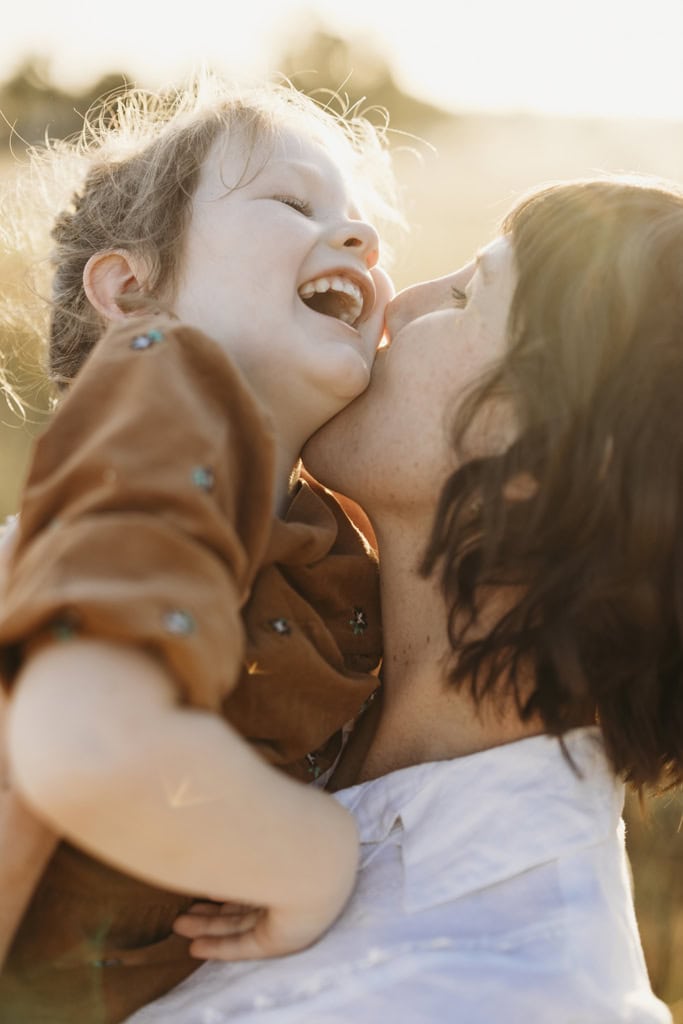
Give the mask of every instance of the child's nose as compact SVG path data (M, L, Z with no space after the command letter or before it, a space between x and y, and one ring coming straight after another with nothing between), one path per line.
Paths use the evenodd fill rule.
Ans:
M333 247L340 248L353 248L359 251L369 269L375 266L379 259L380 240L375 228L367 222L359 220L350 220L345 222L333 231L330 242Z

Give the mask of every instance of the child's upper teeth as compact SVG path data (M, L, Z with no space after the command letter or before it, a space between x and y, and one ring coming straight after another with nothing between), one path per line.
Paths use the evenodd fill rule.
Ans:
M347 306L340 311L338 318L347 323L353 324L361 314L363 306L363 295L360 288L351 280L336 275L329 277L323 276L303 284L299 289L299 294L302 299L310 299L316 294L323 294L327 292L342 293L350 299Z

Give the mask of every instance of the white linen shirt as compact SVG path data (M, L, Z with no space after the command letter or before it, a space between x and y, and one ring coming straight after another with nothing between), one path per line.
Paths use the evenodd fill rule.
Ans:
M671 1015L650 989L634 914L622 821L623 789L611 773L597 728L573 730L564 740L576 770L571 767L557 740L541 735L453 760L409 767L334 795L356 817L361 837L361 862L356 890L340 919L313 947L297 954L273 960L206 964L171 993L135 1014L129 1024L429 1024L670 1024Z

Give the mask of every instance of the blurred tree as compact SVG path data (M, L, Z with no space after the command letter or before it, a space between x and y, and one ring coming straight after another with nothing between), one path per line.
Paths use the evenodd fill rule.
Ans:
M85 113L98 98L119 90L125 86L127 80L123 74L107 74L78 94L67 92L58 87L51 79L48 59L43 56L31 55L24 60L9 80L0 85L0 109L2 116L0 123L0 149L11 148L15 150L44 141L47 134L52 138L65 138L81 130Z
M391 111L391 127L419 134L441 120L452 119L452 115L403 91L396 83L386 58L362 37L347 39L318 27L298 41L287 46L273 65L303 91L324 100L328 93L339 91L353 104L359 101L361 108L382 107ZM124 89L128 80L124 73L108 73L79 93L73 93L63 89L52 79L49 58L35 54L26 57L10 78L0 85L0 152L9 148L16 150L43 142L47 134L51 138L65 138L81 131L85 114L98 99Z
M332 33L323 28L313 30L300 42L295 42L285 49L274 65L300 90L324 100L326 93L339 91L343 95L347 95L351 105L359 101L362 109L372 106L384 107L390 112L392 128L419 133L441 119L453 120L453 115L435 106L420 100L402 90L395 81L385 57L361 37L347 39Z

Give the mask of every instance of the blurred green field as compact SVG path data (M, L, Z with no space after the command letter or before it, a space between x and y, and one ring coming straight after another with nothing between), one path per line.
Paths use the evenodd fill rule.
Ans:
M557 120L525 117L467 117L441 122L428 139L438 152L408 139L398 141L405 151L397 154L399 174L404 189L406 214L414 229L401 244L393 272L398 287L450 271L493 235L498 222L515 197L538 182L610 171L649 173L683 181L683 125L662 122L590 121ZM654 989L672 1006L677 1024L683 1024L683 798L669 795L647 803L644 817L634 799L627 804L628 840L633 867L637 910ZM0 414L0 514L10 513L16 508L31 438L40 428L41 414L29 412L26 424L7 407ZM19 358L15 371L35 359L32 355ZM35 365L27 367L30 380L35 378ZM0 333L5 352L10 341Z

